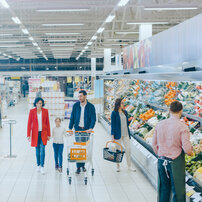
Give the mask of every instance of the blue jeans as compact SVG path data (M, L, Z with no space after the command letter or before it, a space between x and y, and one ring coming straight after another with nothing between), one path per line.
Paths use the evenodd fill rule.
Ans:
M62 168L63 156L63 152L64 144L59 144L53 143L54 155L55 162L55 166L57 169L59 165L59 168ZM58 162L59 160L59 164Z
M76 142L87 142L89 138L88 134L86 133L76 133L75 136ZM85 166L85 163L76 163L77 169L79 169ZM83 130L81 129L77 130L80 131L84 131L84 128ZM83 136L85 137L82 137Z
M175 187L174 182L172 171L172 167L171 166L172 162L166 161L168 162L166 167L167 169L167 174L165 168L163 164L164 162L164 160L160 159L158 159L158 170L160 181L160 189L159 198L159 202L170 202L171 190L172 192L172 202L177 202L176 195ZM168 176L166 175L168 174ZM169 178L167 177L169 176Z
M45 155L45 146L42 141L41 136L41 132L39 132L38 135L38 143L36 148L36 152L37 166L39 166L44 167Z

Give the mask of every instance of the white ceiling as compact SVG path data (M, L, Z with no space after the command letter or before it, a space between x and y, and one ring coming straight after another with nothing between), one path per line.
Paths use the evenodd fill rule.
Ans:
M27 59L38 58L64 58L77 57L95 34L99 37L89 47L83 55L87 57L103 57L103 48L112 48L112 53L117 53L121 51L121 45L125 46L139 40L139 33L127 34L118 34L117 32L139 32L139 25L128 25L127 22L166 22L169 24L153 25L153 34L160 32L200 13L201 13L202 4L202 0L130 0L126 6L120 7L116 7L120 0L6 0L10 7L7 9L0 4L0 60L4 59L8 59L8 55L17 58L19 57ZM143 9L147 7L196 7L199 9L190 10L158 11L147 11ZM84 11L64 12L46 12L38 10L60 10L63 9L87 9ZM115 19L110 23L103 23L110 14L115 14ZM15 24L11 17L18 17L23 25ZM96 34L96 31L103 25L105 29L102 34ZM33 45L29 37L33 37L34 41L38 46ZM23 28L28 30L29 34L24 34L22 31ZM47 26L50 24L61 24L56 26ZM65 25L68 24L77 24L81 25Z

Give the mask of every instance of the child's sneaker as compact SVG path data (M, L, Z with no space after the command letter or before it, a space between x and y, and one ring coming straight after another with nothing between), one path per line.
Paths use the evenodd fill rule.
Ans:
M59 167L58 170L61 174L62 172L62 167Z
M59 166L57 164L55 167L56 172L57 171Z

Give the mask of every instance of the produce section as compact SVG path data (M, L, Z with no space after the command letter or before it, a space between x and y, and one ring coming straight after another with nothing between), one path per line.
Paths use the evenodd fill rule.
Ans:
M179 82L157 81L150 81L127 79L107 79L104 80L105 98L104 102L105 104L103 119L107 120L109 127L110 121L110 116L113 109L115 99L119 97L124 98L125 109L128 113L129 117L130 125L129 127L133 138L131 139L132 145L132 154L136 162L154 185L157 186L157 175L155 167L157 162L156 157L151 147L153 134L157 123L161 120L169 117L168 109L171 103L175 100L179 100L183 105L183 117L182 119L190 129L191 135L190 139L192 143L195 153L194 157L190 157L186 156L186 168L187 174L200 188L202 182L198 175L202 176L198 173L196 182L195 174L202 166L202 132L201 128L202 124L202 82L187 82L183 81Z

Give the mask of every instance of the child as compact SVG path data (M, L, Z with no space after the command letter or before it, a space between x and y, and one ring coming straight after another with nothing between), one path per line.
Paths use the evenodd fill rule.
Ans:
M59 171L61 174L62 170L63 153L64 143L64 138L62 137L66 136L66 132L65 128L61 126L61 119L57 117L55 120L56 127L54 127L52 131L53 143L54 154L55 162L55 169ZM59 165L58 163L59 160Z

